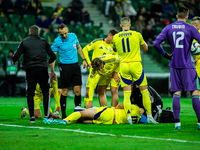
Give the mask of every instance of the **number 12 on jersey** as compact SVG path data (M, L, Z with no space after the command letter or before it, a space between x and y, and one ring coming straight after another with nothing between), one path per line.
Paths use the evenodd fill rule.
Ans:
M130 51L129 38L123 38L122 41L123 52L126 53L126 46L127 48L127 52L131 52ZM125 41L126 41L126 42L125 43Z
M184 32L180 31L176 32L174 30L173 34L173 38L174 42L176 48L183 48L183 45L181 44L180 43L181 40L183 40L185 35L184 36ZM178 38L176 37L179 36Z

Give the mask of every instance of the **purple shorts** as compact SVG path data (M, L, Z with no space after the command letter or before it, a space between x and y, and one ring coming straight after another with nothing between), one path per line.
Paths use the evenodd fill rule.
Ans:
M170 68L170 74L171 90L173 92L185 90L183 91L193 91L198 89L199 87L199 82L197 76L196 70L195 68L187 69L178 69Z

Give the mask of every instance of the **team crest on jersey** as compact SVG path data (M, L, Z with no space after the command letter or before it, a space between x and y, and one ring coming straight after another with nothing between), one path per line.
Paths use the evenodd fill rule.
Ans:
M90 46L91 46L91 43L87 44Z
M73 46L76 50L76 43L74 43Z
M99 49L103 49L102 45Z
M90 78L93 78L93 75L90 75Z

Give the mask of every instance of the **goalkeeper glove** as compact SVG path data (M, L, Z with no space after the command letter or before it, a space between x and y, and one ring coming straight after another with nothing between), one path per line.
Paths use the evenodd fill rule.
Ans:
M171 60L172 56L172 54L165 53L163 56L165 58L169 60Z

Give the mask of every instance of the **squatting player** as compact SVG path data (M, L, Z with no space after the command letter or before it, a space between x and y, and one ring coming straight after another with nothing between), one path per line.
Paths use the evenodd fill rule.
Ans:
M55 109L54 113L52 113L52 109L50 107L50 115L54 118L61 118L59 113L61 109L60 106L60 101L61 89L58 89L58 83L57 78L56 80L52 80L51 82L52 88L48 89L50 90L50 95L51 99L53 96L55 99ZM40 87L38 83L36 86L36 87L34 99L34 114L35 118L42 118L42 116L40 108L41 101L43 100L43 95ZM29 110L24 107L22 107L21 110L21 118L24 118L26 114L29 115Z
M199 91L198 93L197 87L199 84L197 78L197 74L192 56L191 55L191 46L193 39L196 39L199 43L200 41L200 35L197 29L193 26L186 23L187 19L188 19L189 9L183 6L182 6L178 8L178 9L176 17L179 20L165 27L156 39L153 45L163 56L170 60L171 60L169 64L170 68L170 76L171 88L171 92L173 92L173 111L175 122L175 129L179 130L181 129L180 116L180 102L181 92L182 90L186 91L190 91L192 96L192 100L193 108L196 114L198 121L198 128L200 131L200 110ZM168 41L171 47L172 55L167 54L163 49L161 46L161 44L164 40Z
M93 51L92 57L92 61L93 59L102 55L109 54L114 54L115 52L113 51L112 44L112 39L115 34L119 32L116 30L110 30L107 37L106 38L102 38L96 39L94 40L83 48L83 53L86 60L89 66L90 73L89 74L86 85L86 96L84 100L84 107L89 108L93 107L92 106L94 91L94 90L96 87L100 77L101 76L97 75L94 78L93 75L91 73L92 70L91 65L91 60L90 60L88 52L91 51ZM116 102L118 102L118 95L117 91L118 89L118 85L115 84L114 80L112 80L111 83L111 90L112 98L111 102L114 107L116 106Z
M118 59L117 55L107 54L93 59L91 64L92 66L92 68L91 75L95 77L96 75L100 76L100 78L98 84L98 93L100 106L107 106L107 101L106 97L107 87L112 80L112 87L114 83L115 84L117 89L117 86L119 86L120 79L118 75L119 71L119 57ZM118 99L114 101L111 101L111 107L115 108L116 107L118 103Z
M43 122L46 124L58 124L56 125L62 124L66 124L81 123L94 124L126 124L127 122L126 115L123 104L118 104L115 109L106 107L98 107L86 109L82 111L78 111L71 114L66 118L62 120L55 120L44 118ZM139 107L135 105L131 105L131 116L133 119L133 123L138 123L141 117Z
M129 124L132 124L131 113L130 114L131 106L130 98L131 94L131 86L132 82L133 82L138 85L142 95L143 104L146 110L147 116L147 123L153 124L157 123L153 118L151 112L151 103L148 90L147 87L147 81L141 62L140 46L141 47L143 51L147 51L148 47L144 40L142 36L139 32L133 31L130 30L131 25L131 21L128 17L124 17L121 20L120 28L121 27L123 31L120 32L113 37L113 48L116 48L117 52L118 52L121 78L121 87L123 87L124 95L124 107L127 115L127 119Z

